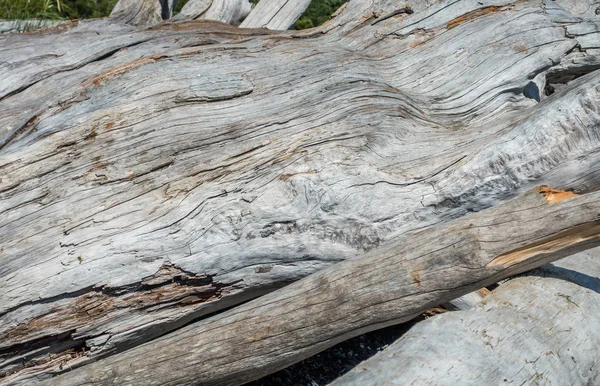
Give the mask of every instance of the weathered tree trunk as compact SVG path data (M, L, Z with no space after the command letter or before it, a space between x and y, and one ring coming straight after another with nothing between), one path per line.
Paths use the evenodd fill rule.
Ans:
M357 333L410 318L425 307L441 303L507 275L535 267L598 242L598 189L600 185L600 38L598 19L578 2L520 1L395 2L354 0L325 26L303 32L240 28L204 20L166 21L141 30L131 25L154 24L133 22L126 8L110 19L83 22L42 34L0 36L0 270L0 383L28 382L67 372L50 383L94 382L96 376L117 383L213 383L248 380L291 363ZM254 306L276 325L269 331L238 318L253 313ZM302 282L205 320L199 319L272 291L325 268ZM203 17L200 1L183 15L181 19ZM280 25L292 25L291 12L273 12ZM312 287L325 303L309 311ZM335 292L321 286L346 272ZM156 363L164 346L179 356ZM490 227L469 231L470 218ZM134 377L124 364L139 363ZM293 324L277 313L289 309ZM488 266L504 253L504 264ZM225 356L238 355L238 368ZM403 255L416 257L404 265ZM372 285L372 293L356 278Z
M587 194L582 197L551 206L536 190L492 209L419 232L376 249L361 258L337 264L280 290L172 333L147 344L98 362L90 364L51 381L53 385L79 385L91 382L99 383L158 385L195 383L227 385L243 383L278 370L344 340L370 330L409 320L431 307L526 270L600 243L600 192ZM536 214L544 218L544 223L535 219Z

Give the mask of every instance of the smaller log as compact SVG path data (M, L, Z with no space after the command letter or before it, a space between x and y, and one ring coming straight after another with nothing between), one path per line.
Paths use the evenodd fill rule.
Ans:
M189 0L182 8L178 15L176 15L172 20L185 20L187 19L192 20L201 17L210 7L213 1L209 0Z
M210 7L202 17L203 19L220 21L231 25L238 26L246 17L250 13L251 5L248 0L213 0Z
M251 3L247 0L190 0L181 10L179 14L175 15L172 19L174 21L202 19L220 21L229 24L237 26L243 21L250 12L251 8Z
M71 22L67 20L58 20L36 19L16 19L14 20L0 20L0 34L17 32L19 33L31 31L41 29L51 28L63 24Z

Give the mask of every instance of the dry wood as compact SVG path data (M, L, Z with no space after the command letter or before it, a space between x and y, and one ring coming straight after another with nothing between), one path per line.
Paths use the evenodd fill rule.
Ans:
M431 307L508 277L600 243L600 192L592 193L552 205L536 190L491 209L422 231L380 247L361 258L337 264L277 291L213 317L193 324L147 344L68 373L51 381L53 385L112 384L166 385L199 383L205 385L222 385L241 384L285 367L346 339L374 329L409 320Z
M290 28L304 12L310 3L310 0L298 0L294 1L278 0L265 0L258 3L258 4L241 24L240 27L247 28L267 28L277 30L284 30Z
M163 8L164 3L158 0L119 0L112 11L110 16L118 21L136 26L142 27L155 25L163 20L163 14L168 11Z
M413 385L500 384L587 385L598 384L600 373L598 362L600 355L600 330L597 325L600 307L600 249L596 248L578 254L503 284L477 306L468 311L440 314L417 325L396 342L380 353L359 365L331 385Z
M6 33L23 32L31 31L45 28L49 28L54 27L58 25L68 23L68 21L62 20L53 20L35 19L13 20L4 20L0 19L0 34Z
M0 36L0 228L0 367L6 384L44 379L99 358L115 355L166 334L164 340L175 339L182 325L274 290L342 260L379 254L409 234L498 204L526 190L547 185L546 196L570 196L550 188L582 195L547 205L547 209L584 199L600 186L599 146L600 62L596 40L598 19L588 13L576 15L552 1L424 1L403 3L355 0L324 26L304 32L243 29L204 20L165 22L139 30L116 18L75 23L41 34ZM563 238L520 252L503 262L518 262L540 251L565 248ZM441 267L423 266L423 275ZM525 221L514 232L528 232ZM432 296L436 304L450 299Z
M220 21L228 24L239 25L244 18L249 14L252 5L246 0L191 0L185 4L180 13L173 20L185 20L202 19ZM175 0L119 0L112 12L111 17L117 21L140 27L146 27L155 25L161 22L172 18L174 9L176 4Z

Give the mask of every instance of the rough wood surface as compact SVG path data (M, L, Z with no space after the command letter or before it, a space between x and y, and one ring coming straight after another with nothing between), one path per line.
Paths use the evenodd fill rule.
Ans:
M280 0L265 0L258 3L245 20L241 23L240 27L245 28L267 28L277 30L285 30L291 27L305 11L310 4L311 0L298 0L294 1Z
M52 385L115 384L166 385L186 384L221 385L241 384L278 370L342 341L370 330L409 320L429 308L500 280L600 243L600 191L552 204L535 189L525 194L491 209L413 234L376 249L361 258L337 264L279 290L228 311L181 329L147 344L83 367L51 380Z
M111 12L111 17L118 21L140 27L152 26L162 21L163 19L163 15L168 12L167 9L163 9L164 3L158 0L119 0Z
M68 23L68 21L62 20L29 19L17 20L4 20L0 19L0 34L7 33L12 33L19 32L19 33L42 29L54 27L63 24Z
M496 289L477 306L468 311L440 314L416 325L399 340L380 353L359 365L352 371L335 381L331 385L417 385L498 384L517 385L526 384L555 385L594 385L600 383L600 332L597 319L600 314L600 249L596 248L573 256L538 270L527 276L514 279Z
M553 1L424 1L404 3L354 0L324 26L308 31L271 31L264 29L243 29L204 20L162 23L140 30L116 18L76 23L42 34L0 36L0 258L0 370L5 384L43 379L100 358L115 355L211 314L274 290L342 260L374 254L409 234L498 204L536 186L548 185L547 196L590 193L600 186L599 141L600 63L594 38L598 23L596 16L574 15Z

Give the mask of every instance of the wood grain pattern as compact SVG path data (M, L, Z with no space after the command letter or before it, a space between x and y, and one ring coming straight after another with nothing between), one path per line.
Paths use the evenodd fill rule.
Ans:
M140 29L117 18L83 21L42 33L0 35L0 260L0 383L25 383L46 379L105 357L118 357L163 335L171 340L209 315L273 291L343 261L369 261L416 232L444 227L471 213L497 209L504 202L543 185L578 195L550 204L536 190L532 193L542 212L514 223L515 236L535 231L538 242L582 224L574 219L593 213L565 212L560 209L588 200L600 186L599 142L600 63L591 38L598 23L595 17L574 14L552 1L419 1L402 3L355 0L321 28L305 31L278 31L237 27L208 20L166 21ZM335 341L332 336L323 342L303 341L307 348L285 353L252 376L244 369L232 370L232 379L248 379L290 363ZM412 268L405 278L411 287L426 289L442 261L427 260ZM381 325L367 317L348 321L338 339ZM506 274L543 264L547 250L506 269ZM461 292L432 292L422 298L436 306ZM488 274L504 267L482 267L482 277L467 277L469 285L495 277ZM531 244L510 243L504 251L486 256L491 259ZM416 303L391 319L402 320L424 304ZM542 227L549 221L542 213L566 228ZM199 348L181 362L208 354ZM377 294L364 295L364 302L377 302ZM228 379L222 372L206 379ZM256 344L265 347L260 329Z
M195 383L210 385L241 384L285 367L346 339L374 329L409 320L435 305L462 295L510 276L587 248L600 244L600 192L592 193L551 206L534 190L489 210L419 232L378 248L361 258L336 264L284 288L228 311L181 329L147 344L78 369L51 380L52 385L112 384L169 385ZM595 238L582 237L578 243L562 243L538 254L532 254L507 266L493 263L508 250L519 250L563 237L565 227L586 235L589 229L594 229ZM544 221L530 221L536 216L543 217Z

